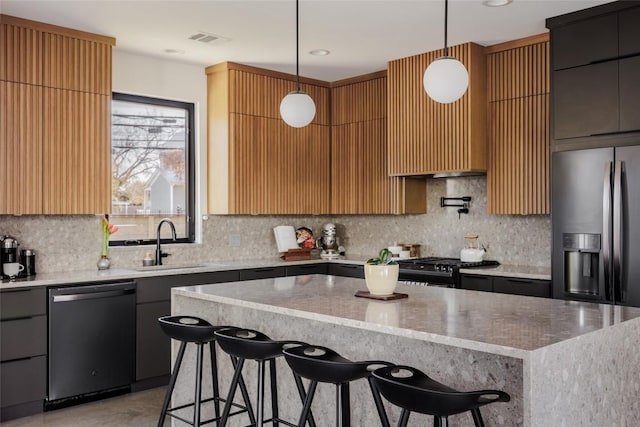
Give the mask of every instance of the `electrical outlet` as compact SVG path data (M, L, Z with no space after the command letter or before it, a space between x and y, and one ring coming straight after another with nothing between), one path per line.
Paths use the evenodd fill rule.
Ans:
M228 236L228 242L229 246L234 247L239 247L241 244L241 235L239 234L231 234L229 235Z

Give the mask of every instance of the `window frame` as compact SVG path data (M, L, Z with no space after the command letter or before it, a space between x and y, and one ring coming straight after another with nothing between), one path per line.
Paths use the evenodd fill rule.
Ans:
M196 165L195 158L195 103L136 95L119 92L112 92L111 100L148 104L158 106L178 108L187 110L186 127L185 168L186 169L185 178L187 205L185 209L187 237L177 238L175 241L171 239L160 239L162 244L183 243L195 243L196 239L195 206L196 184L195 175L195 169ZM109 241L109 246L131 246L154 245L157 243L157 239L139 239L135 240L119 240ZM111 159L113 155L113 151L111 149Z

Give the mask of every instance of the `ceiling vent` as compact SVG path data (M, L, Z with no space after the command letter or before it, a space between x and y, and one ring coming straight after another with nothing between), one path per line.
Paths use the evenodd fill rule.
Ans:
M200 31L195 34L189 37L189 39L200 42L210 44L214 44L223 43L229 41L230 39L217 35L210 33Z

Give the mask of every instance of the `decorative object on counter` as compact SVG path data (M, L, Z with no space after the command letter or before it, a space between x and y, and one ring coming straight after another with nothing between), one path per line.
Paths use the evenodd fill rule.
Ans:
M142 265L145 266L153 266L155 263L155 261L152 253L151 252L147 252L144 257L142 261Z
M409 257L412 258L418 258L421 256L420 253L420 249L421 245L419 244L405 243L399 243L399 245L403 247L403 251L409 251Z
M314 102L310 96L300 89L299 64L299 2L296 0L296 89L284 97L280 104L280 114L286 124L292 127L299 128L307 126L312 121L315 116L316 111L316 107Z
M304 260L311 259L312 257L311 248L294 248L286 251L281 256L285 261Z
M109 218L108 214L105 214L101 222L102 232L102 249L101 258L99 259L97 264L98 270L105 270L110 268L111 262L108 256L109 240L109 236L114 233L118 231L118 227L113 224L109 223Z
M424 88L428 95L435 101L441 103L451 103L462 97L465 93L469 84L469 76L466 67L458 60L448 55L447 39L448 21L448 0L445 0L444 29L444 45L443 56L437 59L430 64L425 71L423 79Z
M340 257L339 248L339 240L337 236L337 228L335 224L331 223L328 223L322 226L322 235L319 246L322 247L321 258L326 259L336 259Z
M316 241L313 235L311 228L305 226L301 226L296 228L296 240L298 244L301 248L305 248L312 249L316 247Z
M483 245L482 248L478 241L478 234L469 234L464 236L466 243L466 247L461 250L460 255L460 260L463 262L479 262L483 261L483 257L486 250Z
M402 246L398 246L397 244L394 244L394 246L390 246L387 248L391 253L392 258L398 258L400 257L400 253L403 249Z
M391 252L386 247L380 250L377 258L372 258L367 261L364 267L365 277L365 281L370 294L374 296L388 296L393 294L397 284L399 273L399 266L393 258Z
M457 211L460 219L461 214L469 214L469 208L471 197L469 196L464 196L460 197L440 197L440 207L460 207ZM463 203L448 203L452 200L460 201Z
M296 237L296 233L293 226L283 226L277 226L273 228L275 238L278 252L286 252L290 249L298 249L299 247Z

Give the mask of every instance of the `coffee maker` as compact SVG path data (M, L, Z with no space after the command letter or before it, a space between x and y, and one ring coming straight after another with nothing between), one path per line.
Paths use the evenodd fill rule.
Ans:
M320 256L324 259L336 259L340 257L339 250L339 239L337 236L337 232L336 225L332 223L328 223L322 226L322 236L320 239L320 246L322 249Z
M5 263L19 263L18 254L18 248L19 244L17 240L11 236L5 235L4 237L0 237L0 269L1 277L8 278L10 277L4 274L4 269L3 267Z

